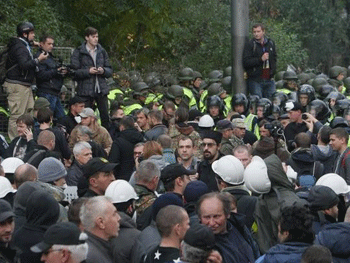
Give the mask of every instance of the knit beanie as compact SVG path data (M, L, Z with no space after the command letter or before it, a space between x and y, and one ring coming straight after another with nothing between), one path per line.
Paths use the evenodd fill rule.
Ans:
M318 211L328 209L338 204L339 202L339 198L335 192L330 188L326 186L325 186L318 185L314 186L310 189L308 197L308 201L310 205L310 209L313 211Z
M175 194L173 193L168 192L168 193L163 194L156 199L152 205L152 218L155 222L158 213L161 209L169 205L176 205L182 207L183 207L183 202L181 198Z
M209 191L208 186L202 181L198 180L196 181L192 181L188 183L184 191L184 198L187 203L192 202L197 202L201 196L207 193L209 193Z
M67 175L67 172L63 164L57 159L53 157L50 157L43 159L40 163L38 167L38 180L42 182L53 182Z

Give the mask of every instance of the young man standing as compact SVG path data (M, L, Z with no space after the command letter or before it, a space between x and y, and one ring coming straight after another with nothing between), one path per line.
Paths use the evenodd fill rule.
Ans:
M71 64L72 68L76 70L75 74L78 84L77 91L77 95L85 100L85 107L93 108L96 101L100 113L102 126L108 129L109 125L108 104L108 100L107 96L109 92L109 87L107 84L106 79L112 76L112 68L109 62L108 54L102 46L98 42L98 30L89 26L85 31L85 42L72 53Z
M333 129L330 134L330 141L329 143L333 149L334 150L338 152L340 156L339 156L337 161L336 164L334 172L342 177L346 180L347 184L350 184L350 150L347 146L349 135L345 129L340 127Z
M260 23L253 25L252 30L254 38L245 44L243 55L243 66L248 76L247 82L250 95L257 95L261 98L270 98L276 89L275 87L275 83L272 79L275 73L276 69L277 55L275 45L273 41L265 36L265 26Z

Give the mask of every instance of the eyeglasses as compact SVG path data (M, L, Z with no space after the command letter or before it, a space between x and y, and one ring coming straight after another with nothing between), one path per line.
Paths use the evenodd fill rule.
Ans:
M216 143L202 143L201 145L203 148L207 146L209 148L210 148L217 145Z

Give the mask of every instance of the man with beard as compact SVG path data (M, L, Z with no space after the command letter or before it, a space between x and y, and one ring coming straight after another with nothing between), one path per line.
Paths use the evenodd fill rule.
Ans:
M202 145L203 154L204 160L198 164L198 168L199 180L200 180L206 183L210 191L218 191L218 188L216 180L216 175L212 169L211 164L222 156L219 151L221 144L222 134L216 131L209 131L204 133L202 137L203 142Z

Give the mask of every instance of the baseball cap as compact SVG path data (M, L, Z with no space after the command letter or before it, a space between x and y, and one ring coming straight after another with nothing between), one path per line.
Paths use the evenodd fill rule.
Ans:
M104 158L100 157L97 157L90 159L83 167L84 176L88 178L98 172L110 172L114 170L114 168L119 164L115 163L110 163Z
M196 173L196 170L189 170L185 169L182 165L178 163L174 163L167 166L161 171L161 178L160 176L161 181L165 184L183 175L192 175Z
M231 122L228 120L225 119L223 120L218 121L216 126L218 131L222 131L228 129L232 129L233 127L232 122Z
M287 112L292 111L302 110L302 107L300 103L299 102L289 101L288 101L285 106L285 108Z
M94 113L93 109L89 108L84 108L80 114L79 115L83 118L92 117L96 117L95 113Z
M37 253L41 253L46 251L54 245L78 245L83 243L87 240L87 236L85 233L81 233L80 229L73 223L69 222L62 222L55 224L48 228L44 235L44 239L42 242L38 243L30 248L32 252Z
M15 215L10 204L6 201L2 199L0 199L0 222L4 222L6 220L11 217L14 217Z
M215 246L215 237L211 229L205 225L199 224L193 224L187 231L184 238L184 242L190 245L191 246L207 251L213 249Z
M246 128L244 121L242 118L235 118L231 120L233 121L232 122L233 128Z

